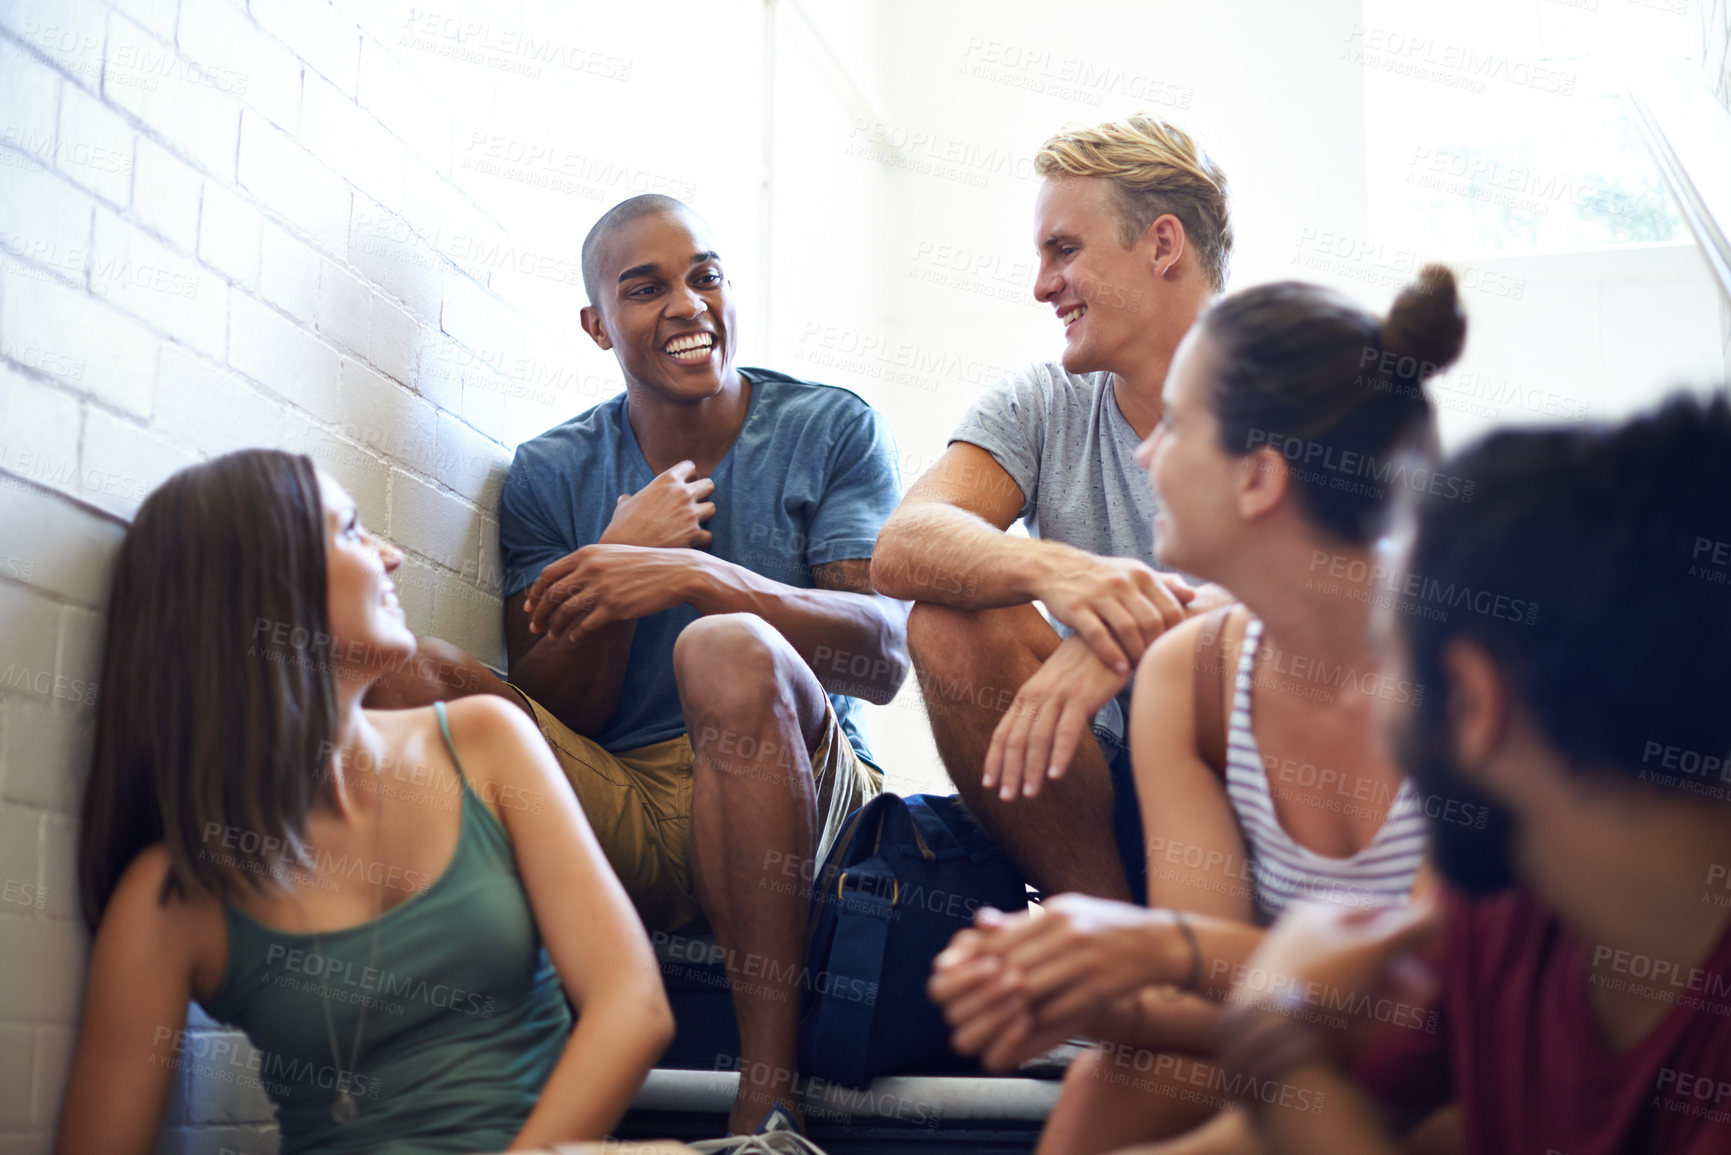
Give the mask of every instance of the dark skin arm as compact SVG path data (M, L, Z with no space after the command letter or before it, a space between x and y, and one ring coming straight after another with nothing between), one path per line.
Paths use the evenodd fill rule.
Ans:
M712 535L701 524L714 514L713 483L688 460L673 465L637 494L622 495L602 539L548 565L532 585L504 599L504 629L513 682L580 734L596 735L615 713L637 619L686 603L705 615L748 611L763 618L787 638L830 692L852 694L881 704L892 699L909 669L905 640L906 607L872 590L869 559L842 560L813 568L814 590L788 586L691 547L709 544Z
M702 614L750 612L764 619L793 644L828 692L855 695L880 704L890 701L908 672L904 606L871 592L869 559L849 559L814 568L815 589L794 588L700 551L599 545L582 549L549 567L525 596L515 596L506 603L506 630L514 681L579 733L597 733L615 710L637 619L684 603Z
M877 594L872 584L870 559L848 559L813 568L813 580L827 601L833 599L833 610L815 606L810 615L788 615L787 624L765 615L789 640L814 671L827 692L856 696L879 705L891 702L911 668L905 638L907 607L898 601ZM757 582L784 590L792 589L752 575ZM846 636L846 647L835 639Z
M599 734L615 711L635 629L635 619L616 622L578 646L562 638L535 635L530 629L533 585L504 598L504 632L512 681L581 735ZM696 464L686 459L663 471L638 493L620 495L600 543L669 548L709 544L713 537L702 524L715 513L712 479L696 476Z
M511 681L576 732L591 737L600 733L616 710L636 626L636 619L616 622L576 643L556 635L533 635L530 630L530 616L524 609L526 589L504 599L504 626Z

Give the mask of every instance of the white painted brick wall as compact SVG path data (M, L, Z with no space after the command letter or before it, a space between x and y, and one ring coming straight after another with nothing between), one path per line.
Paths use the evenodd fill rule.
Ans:
M197 252L199 259L243 287L250 289L258 289L264 221L262 214L251 203L220 183L206 178L203 186Z
M82 998L89 939L81 924L69 919L48 919L43 912L16 901L0 906L0 971L9 977L0 994L0 1020L10 1024L73 1024ZM7 1130L24 1130L16 1119L6 1121Z
M0 182L0 264L0 271L22 272L39 277L46 275L67 284L83 284L92 232L93 199L79 191L67 189L65 181L34 160L18 154L8 154L17 165L7 167Z
M377 41L369 38L362 43L356 100L436 172L448 175L453 131L451 121L435 88L393 58L387 49Z
M397 543L437 563L444 568L473 577L478 569L480 519L473 516L472 507L454 495L403 472L392 472L392 536Z
M418 319L437 324L446 263L413 232L407 222L367 199L356 196L349 234L348 259L359 272Z
M313 321L315 299L317 295L319 258L316 252L273 223L266 223L263 227L260 255L259 295L303 323Z
M11 148L51 161L58 116L58 97L61 81L58 73L26 54L10 41L0 51L0 106L5 108L7 115L0 139Z
M19 807L0 810L0 877L10 889L16 905L33 904L34 896L40 887L41 879L38 867L40 814L31 810Z
M40 876L45 897L44 911L49 918L72 920L78 917L79 905L76 869L76 818L70 813L48 813L41 820Z
M132 206L137 219L181 252L197 252L202 179L191 167L181 162L170 152L147 137L137 139L133 171Z
M90 289L156 329L213 357L222 357L226 345L228 292L223 279L202 271L195 260L181 256L158 243L140 229L104 210L97 210L91 252Z
M283 40L310 68L353 98L360 53L360 35L356 23L324 0L252 0L252 15L263 27Z
M421 335L420 326L410 314L381 293L375 293L370 303L371 312L369 332L368 359L373 366L404 385L416 381L416 368Z
M180 346L166 345L159 350L155 428L176 442L208 456L279 441L291 447L305 443L304 416L284 410L280 402L228 369Z
M327 252L340 256L344 251L351 192L339 176L305 150L297 142L256 113L248 111L241 119L239 153L238 184L259 202L321 244Z
M1731 111L1731 0L1709 0L1698 7L1702 34L1702 62L1704 78L1727 109ZM1731 299L1722 296L1720 302L1721 330L1724 340L1725 380L1731 381Z
M94 407L87 409L80 459L80 481L84 500L120 517L130 517L149 492L174 472L199 460L196 455L128 420Z
M524 347L524 317L493 290L473 247L503 241L502 227L450 181L454 121L441 90L395 44L408 9L390 0L334 6L321 0L7 0L0 2L0 1155L48 1151L72 1053L89 942L76 907L76 809L91 753L104 617L114 553L144 494L179 467L238 447L275 446L308 453L355 494L365 518L408 551L400 581L410 622L500 663L496 503L509 452L499 439L509 420L500 376L483 363ZM269 1106L260 1092L197 1077L181 1076L156 1150L164 1154L277 1151ZM192 1008L190 1046L228 1035Z
M109 12L96 0L16 0L0 7L0 23L15 39L11 45L28 45L31 51L51 62L60 73L91 92L99 91Z
M173 39L177 7L176 0L117 0L114 7L157 36L165 40Z
M233 176L241 109L236 99L219 89L199 82L200 72L188 69L173 47L117 14L110 14L103 66L103 99L151 128L152 133L190 162L208 172L227 179Z
M317 290L313 309L315 326L320 335L340 349L364 355L368 348L368 331L370 323L372 293L365 284L330 261L320 261Z
M484 594L494 597L501 597L518 592L504 587L505 576L499 550L499 522L491 517L482 519L481 530L481 564L476 586Z
M322 157L345 178L387 209L398 212L402 205L406 151L403 144L382 127L373 116L356 105L352 96L341 92L318 76L310 75L304 79L300 140L303 146Z
M0 1118L29 1120L32 1108L32 1087L34 1048L34 1033L32 1028L19 1024L0 1026Z
M121 528L111 519L105 518L30 483L8 484L0 508L0 564L0 576L55 591L75 604L101 608L107 604L112 556L122 537ZM0 394L0 406L10 415L14 412L4 394ZM5 483L16 483L16 477L6 476ZM63 452L76 453L71 445Z
M8 367L0 369L0 410L6 413L5 441L0 443L0 458L5 467L37 483L71 489L76 487L76 472L66 470L67 463L76 463L81 416L78 401Z
M8 732L4 739L4 756L10 769L0 790L0 799L26 807L72 814L76 809L78 789L85 777L82 769L90 755L95 730L89 712L62 708L58 702L37 700L20 695L0 704ZM67 752L72 752L75 774L67 774L64 763Z
M496 510L510 456L496 443L477 433L452 414L441 411L438 415L436 466L438 481L484 510Z
M157 341L140 322L83 291L67 289L15 267L0 268L0 347L14 363L55 379L72 390L99 398L105 403L141 417L148 416L151 401L154 355Z
M249 19L240 0L179 0L177 45L187 58L210 69L214 86L237 97L246 106L257 111L283 129L292 133L297 128L302 71L299 60Z
M295 319L247 295L236 293L232 301L232 323L228 357L229 365L284 398L304 405L309 391L315 395L329 389L335 380L339 354L320 341L309 329L298 326ZM311 273L316 277L316 264Z
M67 87L63 92L60 106L59 145L56 151L57 166L62 173L117 206L124 207L130 198L134 136L124 120L95 99L76 87Z

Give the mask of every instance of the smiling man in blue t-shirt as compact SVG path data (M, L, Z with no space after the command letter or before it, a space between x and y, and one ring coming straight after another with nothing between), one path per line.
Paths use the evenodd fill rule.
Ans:
M904 607L871 591L870 560L877 533L900 496L887 422L852 392L732 364L738 335L732 294L710 229L676 199L646 194L605 213L584 243L585 332L619 359L626 391L519 446L504 486L500 516L510 679L559 756L596 833L652 930L675 930L704 914L728 960L741 1036L741 1080L730 1129L753 1132L779 1103L798 1125L796 1038L809 880L846 816L882 786L857 725L855 696L884 704L907 672Z

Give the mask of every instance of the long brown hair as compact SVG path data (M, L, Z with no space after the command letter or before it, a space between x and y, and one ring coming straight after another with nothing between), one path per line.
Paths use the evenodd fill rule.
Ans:
M131 860L152 843L163 842L172 865L160 898L203 892L226 900L264 890L300 840L336 730L336 696L329 654L324 512L315 468L308 456L248 449L190 467L169 478L144 501L122 544L113 577L92 770L83 803L78 845L82 913L95 926Z

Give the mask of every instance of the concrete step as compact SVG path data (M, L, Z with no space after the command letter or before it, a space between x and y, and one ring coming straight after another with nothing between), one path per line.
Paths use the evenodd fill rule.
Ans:
M1032 1150L1040 1130L1057 1099L1059 1084L1052 1080L1010 1076L881 1076L866 1089L853 1089L813 1078L803 1094L809 1137L832 1155L904 1155L909 1152L962 1150L987 1155L1021 1155ZM616 1134L621 1139L667 1138L689 1141L722 1136L740 1079L736 1072L659 1069L652 1071Z

